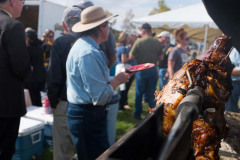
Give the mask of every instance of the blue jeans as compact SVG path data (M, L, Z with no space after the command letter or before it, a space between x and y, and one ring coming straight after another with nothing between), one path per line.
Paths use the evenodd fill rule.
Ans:
M156 87L158 78L158 74L156 66L147 70L141 71L136 73L135 77L136 79L136 91L135 108L134 117L139 118L141 117L142 109L142 100L144 93L145 95L150 108L152 108L154 107L156 102L153 100L155 99L154 92L156 91Z
M233 112L239 113L239 109L238 105L240 94L240 82L236 82L232 81L232 84L233 88L232 93L228 101L225 106L225 110Z
M165 79L165 75L167 71L167 68L160 68L159 71L159 90L162 90L164 86L165 86L168 81L168 79Z
M68 103L67 116L67 120L68 128L69 130L75 146L78 158L78 160L93 160L95 159L103 153L109 146L108 140L107 137L107 113L106 106L98 107L91 107L83 105L77 105L70 103Z
M117 103L109 105L109 109L107 117L107 125L108 141L110 146L115 143L116 132L116 128L117 116L119 107L119 103Z

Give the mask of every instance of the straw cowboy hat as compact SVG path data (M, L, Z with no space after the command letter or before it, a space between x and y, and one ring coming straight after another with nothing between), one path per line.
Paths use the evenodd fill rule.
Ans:
M74 33L75 32L83 32L89 30L102 24L112 18L117 16L119 15L115 15L107 16L102 7L96 6L92 6L83 10L81 14L81 21L75 24L72 29Z

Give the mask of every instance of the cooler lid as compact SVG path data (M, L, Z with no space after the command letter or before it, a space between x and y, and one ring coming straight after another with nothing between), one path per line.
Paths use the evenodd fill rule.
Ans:
M37 109L41 108L37 106L29 106L25 109L27 109L27 112L32 111L36 109Z
M32 119L34 119L44 122L44 124L48 124L52 125L53 123L53 114L47 114L44 112L44 108L43 107L29 106L31 107L27 107L27 114L24 116Z
M24 136L34 132L40 130L44 128L44 123L40 121L36 120L23 117L21 117L20 123L18 136Z

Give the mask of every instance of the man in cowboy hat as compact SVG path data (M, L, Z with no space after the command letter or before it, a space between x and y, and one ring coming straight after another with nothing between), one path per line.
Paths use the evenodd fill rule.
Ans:
M112 33L111 27L110 29L107 41L103 42L99 45L101 50L103 51L106 57L108 62L108 66L111 71L110 72L110 76L111 74L112 68L116 68L113 66L116 60L116 44L113 32ZM111 145L115 142L116 132L116 125L118 109L119 108L118 101L116 101L116 103L109 106L107 121L108 140L110 145ZM78 3L80 4L74 6L79 8L83 10L91 6L95 6L94 5L91 1L85 0L82 1ZM115 97L119 97L120 100L120 96L119 94L115 94Z
M108 66L111 70L111 68L114 64L116 59L116 48L114 35L111 29L110 29L109 33L108 40L100 44L100 47L102 51L103 51L107 58L108 62ZM78 5L74 5L74 7L77 7L83 10L91 6L94 6L93 2L92 2L88 0L85 0L81 1Z
M127 73L121 73L110 79L109 74L108 63L106 57L99 47L100 43L105 41L108 39L109 29L108 20L116 16L117 15L107 16L101 7L96 6L92 6L83 10L81 14L81 22L76 23L73 27L73 32L81 32L81 38L77 40L71 49L67 59L66 69L67 73L67 97L68 101L67 120L69 130L76 148L77 154L79 160L88 159L90 160L95 159L109 147L107 136L107 129L106 127L108 106L112 98L114 91L117 87L119 85L128 81L131 76Z

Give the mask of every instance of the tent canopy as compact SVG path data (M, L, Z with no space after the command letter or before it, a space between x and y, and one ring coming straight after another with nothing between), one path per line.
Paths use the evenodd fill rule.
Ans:
M171 32L172 30L176 28L183 27L188 33L191 39L200 42L204 43L203 42L207 44L207 46L213 42L215 38L221 34L223 32L221 32L208 14L203 4L199 3L200 4L197 4L169 11L153 15L136 19L134 19L131 21L137 25L140 25L147 22L148 23L154 28L158 28L162 30L167 30Z

